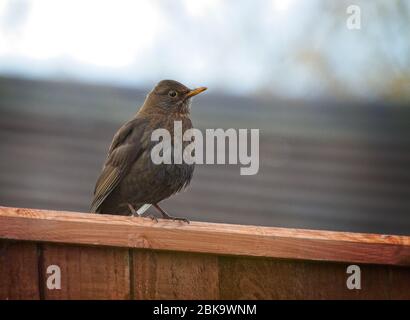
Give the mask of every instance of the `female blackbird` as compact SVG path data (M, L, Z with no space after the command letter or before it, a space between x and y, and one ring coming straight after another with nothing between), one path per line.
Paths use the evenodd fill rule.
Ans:
M95 213L125 215L141 215L152 205L167 219L182 220L188 222L186 218L176 218L169 215L159 207L158 203L185 188L189 183L193 174L194 164L154 164L151 158L151 149L158 143L151 140L151 133L156 129L167 129L172 137L174 133L174 121L181 121L183 132L193 127L190 118L190 101L192 97L206 90L205 86L191 90L177 81L169 80L164 80L159 82L147 96L143 105L133 118L123 125L115 135L109 149L107 158L102 171L96 183L93 200L91 206L91 212ZM183 142L183 148L190 142Z

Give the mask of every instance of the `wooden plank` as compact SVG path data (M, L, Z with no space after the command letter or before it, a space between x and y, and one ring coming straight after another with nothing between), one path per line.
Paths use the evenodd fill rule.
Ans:
M107 215L98 215L16 208L0 207L0 238L10 239L96 245L135 248L144 248L190 252L269 257L294 259L394 265L410 266L410 236L401 236L322 231L297 229L192 222L188 224L175 221L163 220L155 222L150 219Z
M56 245L44 245L43 250L43 268L41 271L45 280L43 285L44 295L45 299L130 299L130 280L129 257L127 249L113 248L104 248L77 246ZM48 275L47 268L51 265L57 265L61 271L61 289L48 289L46 283Z
M391 266L389 269L389 275L391 283L392 290L390 290L390 298L398 300L410 300L410 268L398 267Z
M220 299L227 299L388 299L393 298L410 299L410 269L373 265L360 265L361 273L361 290L349 290L346 285L346 279L351 275L346 273L348 265L339 263L306 262L287 260L278 260L259 258L244 258L220 257Z
M216 256L212 255L172 252L163 252L143 250L133 250L133 257L134 274L133 278L135 299L218 299L219 295L218 261Z
M0 300L12 300L17 299L21 300L36 299L40 299L39 284L38 286L39 277L38 268L37 245L33 243L5 241L0 241Z

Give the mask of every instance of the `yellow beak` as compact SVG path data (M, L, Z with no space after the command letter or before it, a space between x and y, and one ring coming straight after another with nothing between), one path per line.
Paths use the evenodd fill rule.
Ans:
M190 91L186 94L186 98L189 98L199 94L200 93L208 89L205 87L200 87L195 89L194 89Z

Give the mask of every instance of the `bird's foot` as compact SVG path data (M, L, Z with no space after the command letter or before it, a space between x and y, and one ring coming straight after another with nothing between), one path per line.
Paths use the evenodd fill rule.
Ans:
M147 217L156 222L158 222L158 221L157 217L152 214L142 214L141 216L143 217Z
M176 221L180 221L185 222L189 224L190 222L187 218L175 217L170 215L163 210L158 204L154 204L154 206L162 215L164 219L172 220Z
M176 217L168 215L166 216L167 217L163 216L164 219L169 219L175 221L179 221L186 222L188 224L191 222L186 218L180 217Z

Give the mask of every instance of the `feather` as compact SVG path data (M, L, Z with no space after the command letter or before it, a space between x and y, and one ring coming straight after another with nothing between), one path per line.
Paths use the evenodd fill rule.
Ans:
M146 120L139 118L134 118L121 127L114 137L110 147L107 159L103 168L103 170L98 179L94 191L94 197L92 202L90 211L96 213L107 198L118 185L133 164L144 151L141 141L144 131Z

